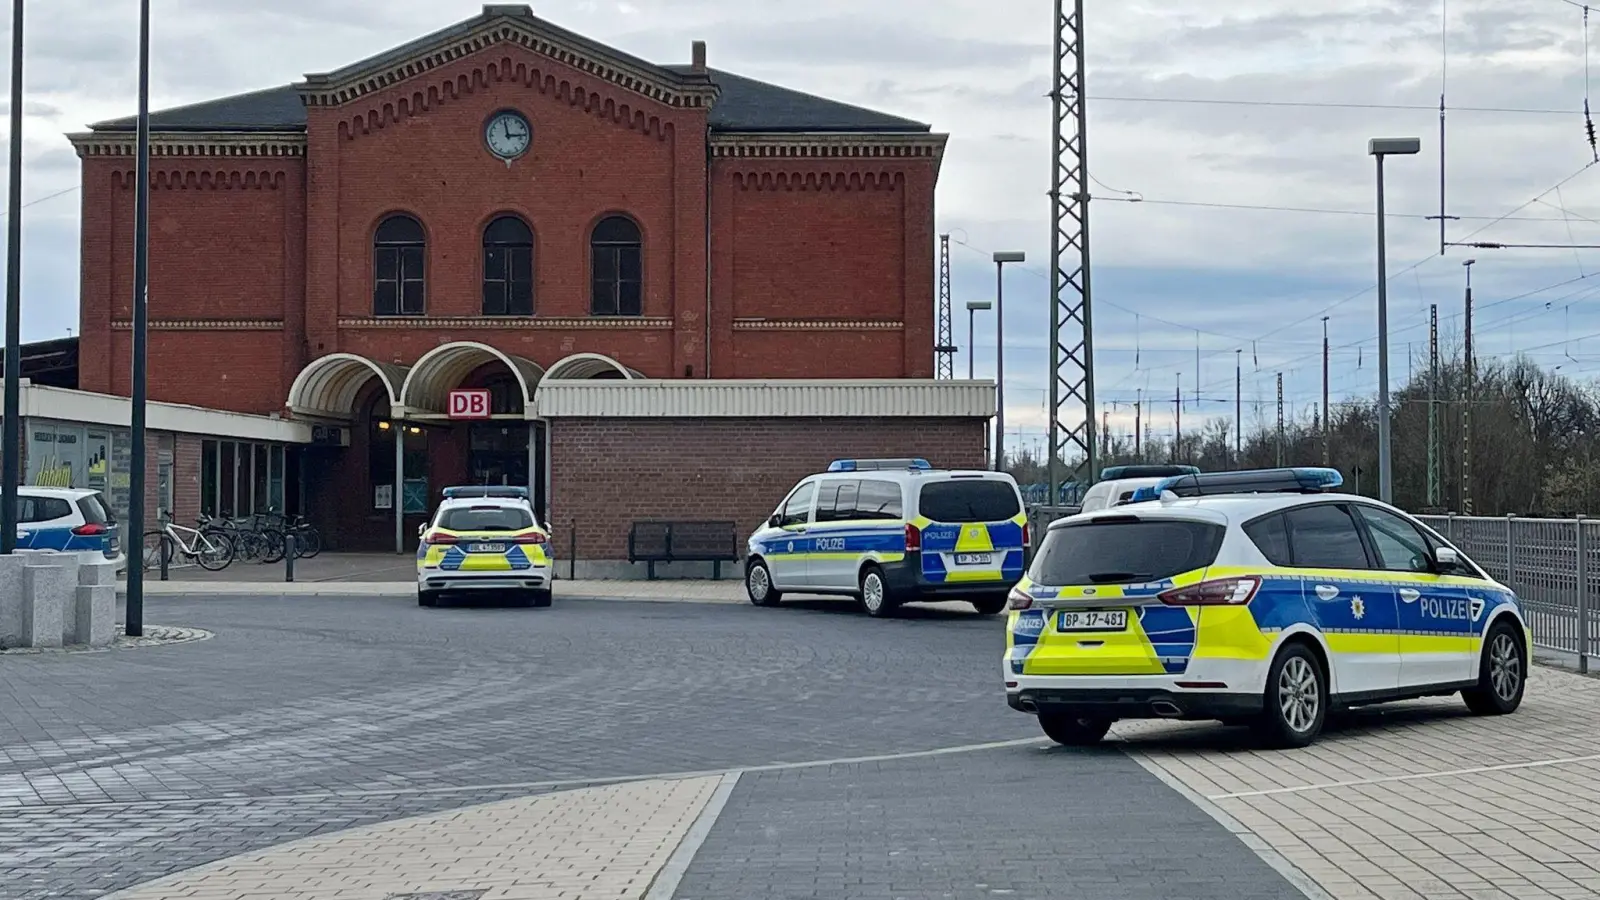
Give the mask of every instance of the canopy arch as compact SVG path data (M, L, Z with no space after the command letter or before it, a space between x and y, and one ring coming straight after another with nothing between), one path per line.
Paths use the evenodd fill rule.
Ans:
M635 380L643 377L640 373L625 366L611 357L594 353L576 353L563 358L551 366L546 375L546 379L569 380L612 379Z
M296 415L351 420L356 416L356 403L363 388L375 377L379 380L383 393L391 407L401 406L402 383L408 378L408 368L390 363L381 363L352 353L332 353L314 360L297 375L290 388L286 404L291 413Z
M517 384L524 411L532 410L532 394L546 371L531 360L505 353L489 345L478 342L453 342L440 345L422 356L411 368L400 389L400 400L407 410L427 414L446 414L449 391L458 387L473 372L487 363L499 362L509 370Z

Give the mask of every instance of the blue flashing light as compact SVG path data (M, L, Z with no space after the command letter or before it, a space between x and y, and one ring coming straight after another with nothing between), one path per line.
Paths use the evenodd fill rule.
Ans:
M1167 477L1191 474L1200 474L1201 470L1197 466L1187 465L1146 465L1140 464L1108 467L1101 472L1100 481L1109 481L1130 478L1155 477Z
M1126 503L1131 504L1151 501L1160 499L1161 493L1160 485L1149 485L1143 487L1137 488Z
M860 460L844 459L833 461L828 468L828 472L846 472L899 469L932 470L932 465L924 458L907 458L905 459L864 459Z
M517 499L528 500L530 495L527 488L519 486L485 485L471 485L467 486L451 486L443 489L443 498L450 499L487 498Z
M1162 492L1171 492L1179 496L1188 497L1215 495L1261 493L1312 493L1330 490L1343 485L1342 475L1336 469L1316 467L1249 470L1181 475L1164 479L1155 486L1139 491L1153 491L1158 498Z

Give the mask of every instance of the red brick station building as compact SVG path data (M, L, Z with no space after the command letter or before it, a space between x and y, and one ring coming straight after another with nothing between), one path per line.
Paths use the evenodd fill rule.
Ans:
M712 69L698 41L687 65L653 64L554 26L520 5L487 5L480 15L382 54L290 85L153 113L149 283L152 503L189 522L202 512L242 516L272 507L303 511L339 550L411 550L418 525L448 484L526 484L552 524L560 557L576 538L579 575L624 573L629 523L654 518L737 520L742 533L762 520L796 479L842 456L923 456L942 466L983 467L993 383L935 380L934 193L946 137L929 126ZM119 486L131 368L135 123L130 117L70 137L82 161L81 323L75 392L29 382L28 470ZM474 389L487 390L487 418L466 407Z

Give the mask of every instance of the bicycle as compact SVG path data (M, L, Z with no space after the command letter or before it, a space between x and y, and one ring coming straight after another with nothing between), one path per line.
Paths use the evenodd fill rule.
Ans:
M293 534L296 558L313 558L321 552L322 546L320 532L306 521L304 516L297 515L291 518L275 510L257 517L267 523L264 530L272 543L268 556L262 562L275 563L282 560L287 552L286 536Z
M186 561L183 566L197 564L208 571L219 571L226 568L234 560L236 549L233 540L221 531L209 532L178 525L171 520L170 514L163 510L160 514L162 525L161 529L146 532L143 538L143 567L146 571L164 564L169 568L180 554Z

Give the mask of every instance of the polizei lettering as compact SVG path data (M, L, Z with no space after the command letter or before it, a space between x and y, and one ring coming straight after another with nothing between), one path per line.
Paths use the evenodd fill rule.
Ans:
M846 543L844 538L819 538L815 540L816 550L821 552L836 551L843 551L846 547Z
M1418 601L1424 617L1437 619L1470 621L1470 611L1468 602L1466 598L1451 598L1423 597Z

